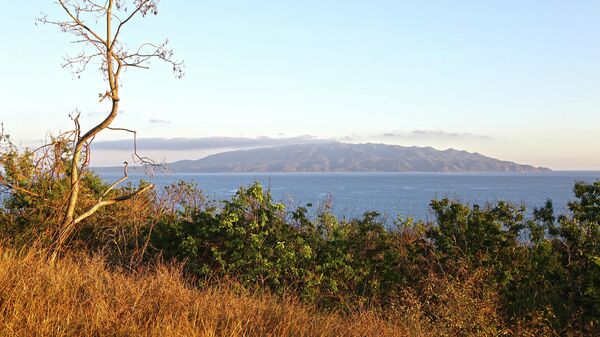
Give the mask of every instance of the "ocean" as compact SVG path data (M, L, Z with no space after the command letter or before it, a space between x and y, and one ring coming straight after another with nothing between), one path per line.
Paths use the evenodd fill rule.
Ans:
M446 197L459 200L469 204L485 204L503 200L526 206L530 210L543 205L547 199L553 200L555 209L558 213L566 212L567 203L575 198L572 191L575 181L593 182L600 179L600 171L563 171L527 173L373 173L225 173L219 174L197 173L184 173L158 174L150 177L138 172L130 173L130 181L137 182L140 178L153 182L159 190L172 183L181 180L194 183L203 191L208 198L216 201L230 199L236 192L240 186L247 186L259 180L264 187L270 190L275 200L282 202L291 209L311 203L313 212L326 203L331 202L333 211L337 216L346 218L359 217L366 211L378 211L386 221L392 221L399 215L413 217L420 220L431 220L432 216L428 205L432 199ZM118 180L119 172L98 172L107 181Z

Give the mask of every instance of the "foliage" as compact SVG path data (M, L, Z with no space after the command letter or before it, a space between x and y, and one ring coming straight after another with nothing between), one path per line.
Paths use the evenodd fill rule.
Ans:
M368 308L396 317L400 315L420 326L445 324L452 332L448 335L555 334L593 335L599 333L600 301L600 182L589 184L577 182L574 189L576 199L568 204L568 214L555 215L551 200L529 214L523 207L500 201L489 205L468 205L449 199L434 200L430 204L435 220L429 223L399 217L393 224L385 223L377 212L368 212L358 219L339 219L327 207L310 217L310 206L288 211L257 183L239 190L231 199L220 202L208 201L195 186L182 182L153 194L144 194L113 207L105 208L85 220L71 242L70 250L92 253L101 251L110 265L134 268L154 263L159 258L183 262L186 275L211 283L227 280L248 289L263 289L281 296L293 296L324 309L351 311ZM68 191L64 171L69 165L40 166L33 152L4 151L1 157L3 186L13 186L5 191L0 212L0 235L3 243L17 247L26 247L34 243L44 248L51 241L60 218L56 216ZM95 202L108 187L96 174L88 173L82 179L81 209ZM140 187L131 185L111 190L111 196L127 195Z
M26 247L36 243L48 247L54 242L61 229L61 223L70 186L68 175L70 169L69 138L63 135L51 139L50 143L36 150L26 149L22 151L8 141L0 153L0 237L3 242L19 247ZM88 249L103 250L111 250L122 258L134 251L128 252L128 248L139 244L141 228L149 225L153 215L157 210L152 194L133 198L130 202L116 205L109 210L101 209L96 216L85 222L78 230L77 234L71 241L71 247L84 246ZM132 185L111 190L104 195L109 188L108 184L92 171L84 171L80 177L80 201L76 211L80 213L95 204L102 197L116 197L129 194L137 188ZM147 182L140 182L140 187L146 186Z

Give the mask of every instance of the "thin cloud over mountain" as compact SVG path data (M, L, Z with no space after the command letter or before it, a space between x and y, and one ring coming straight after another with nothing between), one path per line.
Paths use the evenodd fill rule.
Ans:
M303 136L282 138L262 137L214 137L192 138L138 138L137 145L139 150L181 151L222 149L231 148L252 148L299 144L316 143L329 141L308 135ZM122 139L124 140L100 141L93 143L93 148L96 150L130 151L132 147L133 140L129 139Z
M491 137L486 135L476 134L468 132L449 132L442 130L415 130L407 132L390 132L384 133L379 136L389 138L417 139L456 139L460 138L473 139L491 139Z
M436 130L418 129L420 130L404 131L392 131L375 134L366 135L364 134L356 134L339 137L338 140L344 142L381 142L385 143L403 141L401 142L412 141L416 142L419 141L442 142L484 140L493 140L491 136L466 132L451 132L443 130Z

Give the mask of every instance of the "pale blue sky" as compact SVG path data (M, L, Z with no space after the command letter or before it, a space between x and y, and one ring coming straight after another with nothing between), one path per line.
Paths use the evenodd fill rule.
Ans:
M167 66L156 63L150 71L129 71L124 74L121 96L123 112L114 125L138 129L141 137L172 137L244 136L294 137L304 135L361 142L372 141L408 145L429 145L442 149L450 147L483 153L494 157L558 169L600 169L600 1L410 1L200 1L162 0L158 16L133 21L125 38L130 41L160 41L168 36L178 58L185 59L186 75L182 80L173 79ZM26 0L5 4L0 27L4 34L0 50L2 69L0 119L15 138L28 142L70 127L68 112L78 107L87 126L100 119L105 106L97 103L98 93L105 90L99 74L92 68L78 81L60 67L62 55L77 53L68 36L49 26L35 26L34 19L42 10L54 18L63 15L51 1ZM166 155L167 160L203 155L200 151ZM104 136L101 140L124 138L118 134ZM105 161L121 159L99 155ZM400 136L381 136L389 132Z

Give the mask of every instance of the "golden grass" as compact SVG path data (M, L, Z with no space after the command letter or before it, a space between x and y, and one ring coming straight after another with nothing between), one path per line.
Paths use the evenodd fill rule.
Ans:
M160 266L152 271L130 273L108 270L102 259L79 257L64 258L52 267L33 251L26 254L17 254L14 250L0 248L0 336L388 336L421 335L417 329L387 322L371 311L347 315L319 313L314 307L301 304L291 298L282 300L270 295L244 294L227 287L214 287L204 290L199 290L186 285L176 268Z
M186 283L178 268L162 264L140 271L126 271L109 269L102 258L76 255L60 259L53 267L34 249L22 254L0 246L0 336L370 336L483 336L516 335L522 336L555 335L547 326L520 326L507 327L498 316L497 295L482 288L479 273L470 273L461 279L448 279L432 276L420 291L408 288L398 303L386 312L386 318L373 309L351 314L326 313L292 298L282 298L264 293L252 293L231 285L211 286L204 289L195 288Z

